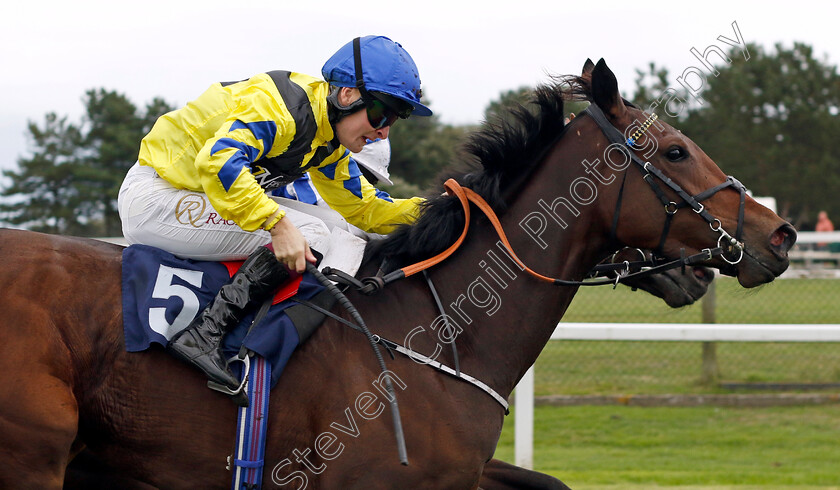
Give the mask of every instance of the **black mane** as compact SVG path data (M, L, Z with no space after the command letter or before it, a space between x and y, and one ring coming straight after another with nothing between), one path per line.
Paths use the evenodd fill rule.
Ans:
M545 153L562 134L564 129L564 100L589 100L589 78L567 76L553 79L553 83L537 87L532 94L528 104L511 107L469 135L462 149L460 166L467 169L447 176L478 193L491 205L497 214L502 215L506 207L504 196L524 181L543 158ZM430 257L446 249L459 237L464 225L462 206L456 197L439 195L442 185L438 194L427 199L422 207L420 216L413 225L403 225L383 240L372 242L367 251L366 259L380 256L387 257L392 267L398 268Z

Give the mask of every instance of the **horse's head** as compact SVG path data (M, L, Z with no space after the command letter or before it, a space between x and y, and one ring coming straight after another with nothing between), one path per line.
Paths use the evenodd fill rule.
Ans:
M736 276L743 287L752 287L771 281L788 268L788 251L795 242L796 233L792 226L745 194L743 186L733 178L728 178L699 146L679 131L624 101L619 93L616 78L602 59L596 65L587 60L583 75L575 80L577 93L593 102L588 110L591 119L585 123L576 118L576 124L589 124L584 129L601 132L599 139L614 148L603 153L612 169L627 168L608 188L606 201L619 204L602 208L606 222L612 222L615 212L621 217L610 232L620 244L655 250L670 258L709 250L708 265L719 268L724 273ZM629 144L633 151L625 151Z

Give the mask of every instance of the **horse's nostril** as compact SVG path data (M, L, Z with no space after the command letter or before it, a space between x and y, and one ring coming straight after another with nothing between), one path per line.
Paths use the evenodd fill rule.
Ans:
M693 273L695 277L702 282L708 283L712 281L714 277L714 272L710 269L703 267L694 267Z
M784 224L770 235L770 245L783 254L786 254L788 250L790 250L795 242L797 237L796 232L793 227L788 224Z

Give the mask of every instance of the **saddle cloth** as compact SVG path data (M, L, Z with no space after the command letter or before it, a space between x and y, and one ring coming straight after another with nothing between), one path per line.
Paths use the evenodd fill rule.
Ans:
M165 346L173 335L187 327L194 318L212 299L243 262L229 263L200 261L179 258L160 249L144 245L131 245L124 250L122 260L122 293L123 319L126 348L127 352L139 352L147 349L154 343ZM284 287L277 293L273 304L261 322L248 334L256 310L244 318L241 324L225 335L221 348L228 359L237 354L242 345L265 358L272 366L272 387L277 381L282 371L301 339L294 324L283 311L296 304L290 297L296 294L300 299L310 300L324 289L311 275L305 274L292 281L292 288ZM232 368L241 364L233 363Z

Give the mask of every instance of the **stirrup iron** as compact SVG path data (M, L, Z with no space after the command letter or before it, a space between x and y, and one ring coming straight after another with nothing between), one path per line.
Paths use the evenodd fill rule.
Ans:
M236 390L232 390L225 385L212 381L208 381L207 384L208 388L226 395L234 397L241 394L247 383L250 371L250 356L246 356L242 359L237 355L228 359L227 363L230 364L231 362L238 361L243 362L245 371L240 384Z

